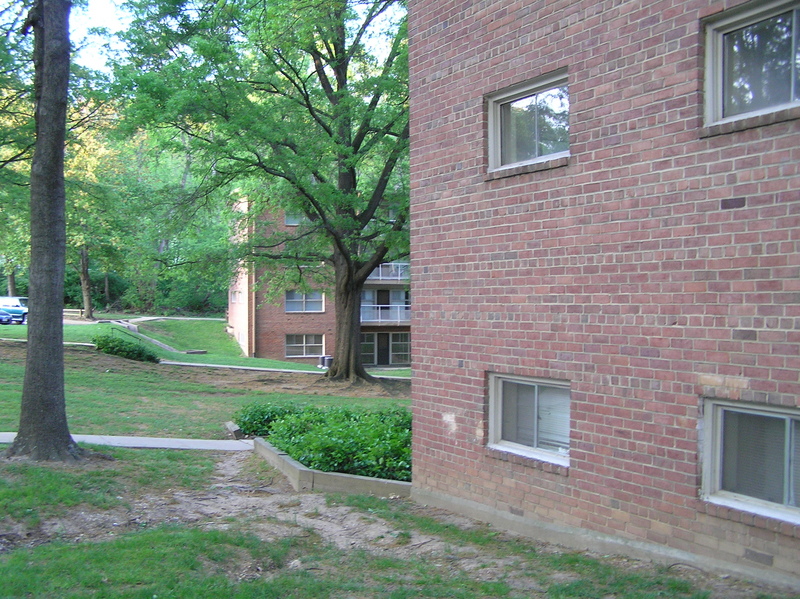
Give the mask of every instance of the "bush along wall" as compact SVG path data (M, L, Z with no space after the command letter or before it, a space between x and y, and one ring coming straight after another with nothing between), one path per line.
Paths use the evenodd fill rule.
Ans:
M122 339L113 335L99 335L91 338L97 350L111 355L139 361L158 363L160 358L152 351L139 343Z
M338 407L323 408L268 404L254 404L244 408L235 415L234 420L245 434L267 438L269 443L311 469L403 481L411 481L411 412L403 408L376 411L356 410Z

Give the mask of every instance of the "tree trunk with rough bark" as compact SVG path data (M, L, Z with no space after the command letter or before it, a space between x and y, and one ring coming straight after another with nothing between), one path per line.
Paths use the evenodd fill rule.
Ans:
M333 362L326 375L331 380L349 380L354 382L360 379L371 381L375 379L365 371L361 355L360 326L361 296L366 277L357 275L352 266L338 251L333 260L336 273L336 281L334 298L335 302L335 332L336 344L333 355Z
M24 455L36 460L76 460L83 452L69 434L65 409L63 335L63 297L66 244L65 219L64 158L70 51L68 23L70 4L67 0L36 0L26 22L26 29L34 28L34 41L36 142L31 171L31 265L29 273L29 311L28 347L22 395L20 423L17 437L8 451L9 455Z

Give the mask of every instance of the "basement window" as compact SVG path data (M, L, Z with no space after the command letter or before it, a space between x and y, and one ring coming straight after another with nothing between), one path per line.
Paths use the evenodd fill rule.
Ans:
M570 386L562 382L533 379L506 375L490 374L489 381L489 447L565 466L569 466L570 426Z
M779 408L709 399L705 403L706 427L703 480L705 498L711 502L769 517L800 523L800 433L800 409Z

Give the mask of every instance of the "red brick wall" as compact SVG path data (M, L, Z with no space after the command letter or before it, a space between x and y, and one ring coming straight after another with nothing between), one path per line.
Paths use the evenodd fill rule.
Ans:
M256 357L286 360L285 347L285 338L287 334L324 334L324 346L326 354L331 355L335 347L335 319L333 302L327 294L325 298L325 313L285 313L285 304L282 296L274 303L266 303L261 293L257 293L257 304L255 329L256 347ZM291 358L292 361L306 362L316 364L319 358Z
M759 566L771 561L775 571L793 575L800 560L800 526L709 505L698 498L701 479L699 425L703 395L797 407L800 399L800 108L782 112L779 117L732 126L703 127L703 42L701 19L742 2L622 0L504 0L480 1L410 0L411 110L414 413L414 488L478 502L504 512ZM562 68L567 70L570 96L570 157L562 166L508 177L487 176L485 95ZM564 468L492 450L486 446L487 371L571 381L572 405L570 467Z

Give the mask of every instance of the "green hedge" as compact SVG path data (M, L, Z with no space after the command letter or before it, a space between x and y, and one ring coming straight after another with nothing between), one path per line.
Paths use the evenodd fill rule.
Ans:
M307 467L326 472L335 472L404 481L411 481L411 412L403 408L376 411L356 410L340 407L322 408L310 407L302 408L292 405L255 404L246 407L235 415L234 420L245 434L266 437L270 443Z
M92 340L98 351L117 356L138 361L158 363L159 359L155 353L144 346L140 343L126 340L113 335L97 335Z
M254 436L265 437L269 435L269 428L273 421L302 411L302 407L292 404L261 404L258 403L245 406L238 412L234 415L234 421L245 435Z

